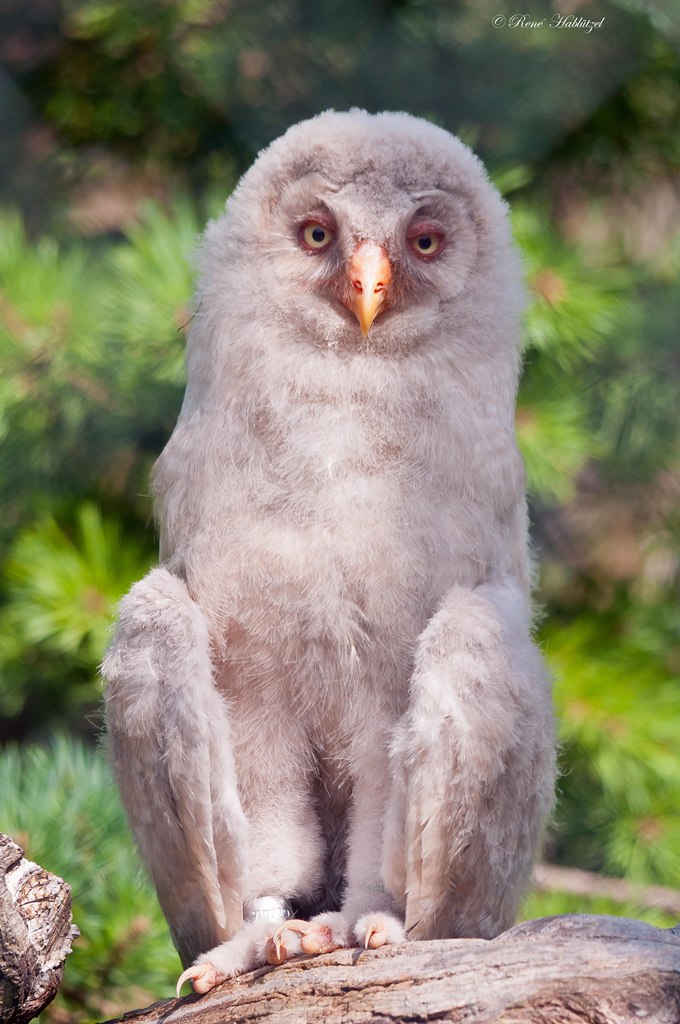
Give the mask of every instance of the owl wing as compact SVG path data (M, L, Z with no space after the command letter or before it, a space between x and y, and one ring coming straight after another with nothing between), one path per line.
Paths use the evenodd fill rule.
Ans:
M238 796L227 709L213 683L206 622L198 606L191 600L184 582L161 567L136 584L122 602L116 634L102 666L107 681L106 704L113 766L129 820L182 960L187 964L201 952L231 936L242 924L240 888L243 869L246 825Z
M391 805L388 809L384 856L385 882L396 897L404 900L406 929L410 938L492 937L511 925L529 878L544 822L551 809L554 784L554 733L548 683L540 655L532 643L525 596L515 582L482 585L474 590L454 586L422 635L411 683L410 705L397 730L392 751L393 776Z

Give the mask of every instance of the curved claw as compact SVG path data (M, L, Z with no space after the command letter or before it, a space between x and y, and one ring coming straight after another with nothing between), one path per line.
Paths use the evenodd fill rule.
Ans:
M279 937L278 943L272 938L267 939L265 946L265 958L267 963L273 966L277 966L286 961L288 950Z
M275 931L272 936L272 941L277 960L268 962L282 963L288 954L286 948L283 944L282 937L286 931L296 932L304 937L312 928L309 922L297 919L284 921ZM283 957L281 955L283 950Z
M385 930L370 924L366 928L364 939L364 947L367 949L373 949L378 948L386 943L387 939L387 935Z
M193 966L183 971L177 981L176 988L176 997L179 998L181 994L181 987L188 981L193 980L197 975L194 973L197 967Z
M317 955L330 952L339 948L341 944L334 938L332 930L328 925L317 921L309 922L295 919L284 922L277 928L272 937L272 949L267 957L268 962L275 964L283 962L288 954L282 938L286 931L297 933L301 936L300 945L301 952L310 955Z
M195 964L186 969L180 976L177 982L176 989L176 994L179 999L181 988L186 981L191 981L194 991L203 994L219 983L220 979L216 970L211 963L206 962L198 964Z

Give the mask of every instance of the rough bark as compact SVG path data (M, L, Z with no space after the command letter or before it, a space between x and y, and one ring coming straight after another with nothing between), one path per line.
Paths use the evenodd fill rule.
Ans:
M491 942L478 939L416 942L371 951L344 950L321 957L295 959L277 968L265 968L224 984L203 997L191 995L178 1000L170 999L124 1016L138 1024L229 1024L314 1022L318 1024L417 1024L428 1021L446 1021L460 1024L680 1024L680 935L630 919L587 915L565 915L523 923Z
M71 944L78 931L71 923L71 890L63 880L24 858L23 850L8 837L0 833L0 1023L5 1024L24 1024L34 1018L54 997L61 981L66 957L71 950Z

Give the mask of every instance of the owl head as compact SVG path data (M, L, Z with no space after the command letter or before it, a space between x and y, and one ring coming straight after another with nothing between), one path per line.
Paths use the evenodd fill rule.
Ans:
M200 259L202 277L198 313L209 309L211 315L286 343L310 345L337 352L403 356L422 346L469 344L472 331L477 346L516 346L518 315L522 304L519 265L512 245L505 204L491 184L482 165L468 147L445 130L405 113L370 114L357 108L344 113L329 111L293 127L261 153L229 199L224 215L208 227Z

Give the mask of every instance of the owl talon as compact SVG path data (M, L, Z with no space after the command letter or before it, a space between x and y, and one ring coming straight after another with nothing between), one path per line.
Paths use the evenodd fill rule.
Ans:
M289 920L280 925L276 930L271 941L273 948L272 952L278 959L272 960L267 957L270 963L281 963L287 957L287 951L281 940L286 931L297 933L300 937L300 948L303 953L310 955L317 955L330 952L341 947L333 935L332 929L328 925L318 922L309 922L301 920Z
M389 913L379 912L372 912L361 917L356 923L354 929L354 937L358 944L363 944L365 949L376 949L387 944L395 944L405 941L404 923Z
M282 940L285 932L289 931L297 933L302 936L306 935L312 927L308 922L296 919L284 921L272 935L271 941L276 952L276 956L280 957L281 951L283 951L283 957L275 961L277 964L283 962L287 955L287 950Z
M369 924L366 929L364 939L364 947L367 949L373 949L378 948L387 942L387 936L386 931L382 928Z
M265 946L265 954L266 962L273 966L277 966L286 961L288 955L288 951L286 947L282 942L280 937L268 939Z
M187 981L191 981L194 991L200 994L204 994L224 980L211 962L204 962L203 963L195 964L186 969L180 976L177 982L176 989L176 995L179 999L182 986Z

